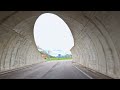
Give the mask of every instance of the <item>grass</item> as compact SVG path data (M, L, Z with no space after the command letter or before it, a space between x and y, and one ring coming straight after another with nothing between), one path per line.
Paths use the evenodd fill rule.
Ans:
M59 60L72 60L72 58L57 58L53 57L55 58L47 58L46 61L50 61Z

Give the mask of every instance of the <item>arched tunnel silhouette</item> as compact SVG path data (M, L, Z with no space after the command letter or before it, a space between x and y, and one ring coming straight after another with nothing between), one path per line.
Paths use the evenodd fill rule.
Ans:
M0 71L3 71L21 67L28 65L34 64L35 63L44 62L44 61L39 54L41 53L39 53L35 44L33 33L33 30L34 24L37 19L41 14L46 13L52 13L57 15L63 19L66 22L70 29L72 33L74 40L74 46L71 50L73 58L73 62L76 62L86 67L111 77L114 78L120 78L120 12L118 11L66 11L0 11Z

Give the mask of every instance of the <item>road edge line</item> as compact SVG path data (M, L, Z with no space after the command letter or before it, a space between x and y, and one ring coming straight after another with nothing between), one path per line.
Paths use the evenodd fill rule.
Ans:
M74 65L73 66L81 72L89 78L92 79L94 79L86 73L84 72Z

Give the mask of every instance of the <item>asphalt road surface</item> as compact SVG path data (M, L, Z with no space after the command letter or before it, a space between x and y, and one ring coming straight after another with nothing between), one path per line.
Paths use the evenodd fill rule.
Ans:
M0 74L0 79L92 79L92 78L81 70L80 70L73 65L72 63L73 62L68 60L66 61L51 61L45 62L38 64L32 65L32 66L17 70L9 72L2 74Z

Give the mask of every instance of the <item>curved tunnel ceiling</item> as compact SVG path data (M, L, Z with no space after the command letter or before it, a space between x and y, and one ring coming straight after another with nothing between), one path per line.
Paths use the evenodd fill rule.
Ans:
M3 12L1 10L0 15L0 70L2 71L10 69L16 68L35 63L43 62L44 61L39 54L36 46L34 40L33 32L34 24L37 19L41 14L46 13L52 13L57 15L63 19L67 24L71 31L74 39L74 46L71 50L73 57L73 62L76 62L84 66L104 74L114 78L120 78L120 39L119 41L120 35L120 13L119 11L113 12L114 11L109 12L105 11L85 11L87 12L81 11L21 11L13 12L15 11Z

